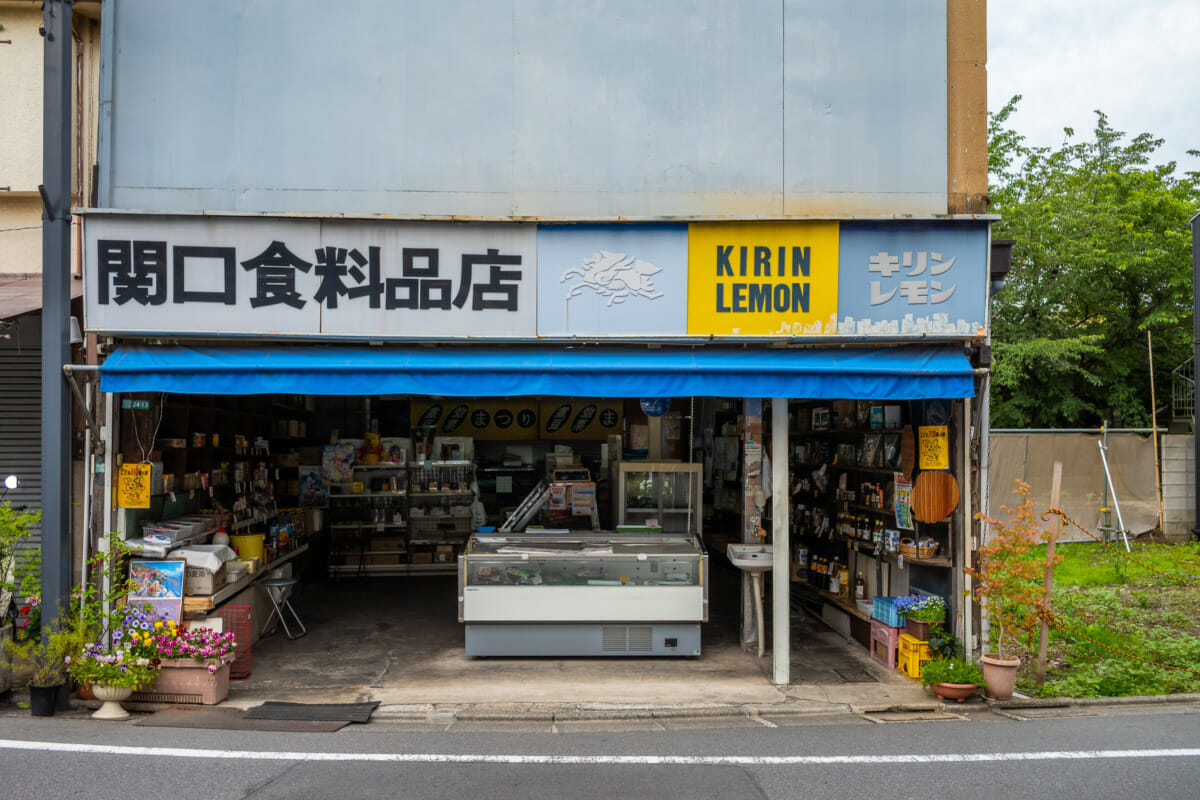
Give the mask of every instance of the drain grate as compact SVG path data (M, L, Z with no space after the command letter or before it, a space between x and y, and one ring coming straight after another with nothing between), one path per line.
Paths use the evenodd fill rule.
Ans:
M861 669L844 668L840 669L835 669L832 671L846 683L878 683L878 680L868 672Z

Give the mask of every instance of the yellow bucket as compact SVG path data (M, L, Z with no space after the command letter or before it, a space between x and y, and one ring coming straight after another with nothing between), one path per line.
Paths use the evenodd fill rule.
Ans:
M230 536L230 545L235 551L240 559L258 558L260 562L263 557L265 534L252 534L234 535Z

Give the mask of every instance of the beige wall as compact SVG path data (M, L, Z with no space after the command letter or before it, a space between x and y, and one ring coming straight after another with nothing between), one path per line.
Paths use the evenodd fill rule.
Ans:
M947 92L948 213L984 213L987 209L988 193L987 147L986 0L947 0Z
M39 3L0 0L0 37L13 43L0 45L0 153L0 275L32 275L41 273L41 205L36 186L42 182L42 112L43 40L39 32L42 17ZM96 159L100 41L98 4L86 4L75 14L73 51L72 170L72 196L74 206L86 206L92 190L92 167ZM76 229L72 236L73 251L78 238ZM78 265L77 254L73 254L73 265Z

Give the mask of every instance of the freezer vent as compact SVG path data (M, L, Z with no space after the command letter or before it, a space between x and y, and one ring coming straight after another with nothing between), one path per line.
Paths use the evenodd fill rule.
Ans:
M628 648L630 652L650 652L653 648L653 642L652 638L653 628L646 626L628 627L628 636L629 644Z
M602 633L602 650L605 652L627 652L627 628L623 626L604 626Z

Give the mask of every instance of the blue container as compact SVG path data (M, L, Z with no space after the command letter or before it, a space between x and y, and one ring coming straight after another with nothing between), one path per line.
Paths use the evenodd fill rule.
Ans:
M875 596L873 599L873 605L872 618L879 620L888 626L898 628L904 626L905 622L904 618L899 615L894 607L894 601L896 597Z

